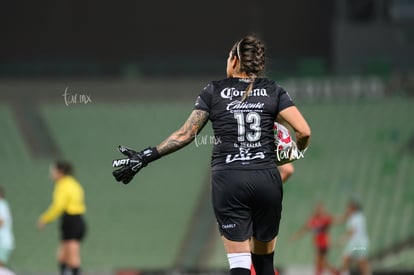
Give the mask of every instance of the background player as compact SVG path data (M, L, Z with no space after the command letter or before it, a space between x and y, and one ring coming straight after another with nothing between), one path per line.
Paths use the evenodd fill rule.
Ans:
M275 119L280 115L296 132L297 151L291 150L290 160L296 158L307 148L310 138L310 129L307 123L286 92L272 80L257 77L264 70L265 60L265 51L263 42L252 36L248 36L236 42L230 51L227 61L227 78L219 81L214 81L207 85L197 99L194 109L182 127L156 147L148 148L139 152L120 146L119 150L129 158L113 161L113 167L123 167L112 172L117 181L129 183L139 170L162 156L169 154L189 144L201 130L210 118L216 136L223 142L214 146L212 156L212 200L214 210L230 266L230 273L234 275L250 275L250 268L252 260L258 275L274 275L273 258L281 215L282 187L280 175L275 166L276 159L273 126Z
M328 264L327 256L329 249L330 244L329 235L329 230L334 220L334 218L327 212L323 203L319 202L316 206L312 215L302 227L299 231L295 232L291 237L292 242L293 241L298 239L308 232L312 232L314 235L314 242L316 255L315 262L315 275L321 275L325 270L329 270L333 274L338 274L337 270Z
M41 215L38 221L38 228L43 229L46 224L51 222L61 215L61 242L58 248L57 257L60 270L62 275L76 275L80 274L80 266L81 262L80 253L80 243L83 239L86 231L86 226L83 216L86 211L86 207L84 201L84 192L82 187L78 181L73 177L73 169L71 164L65 161L58 161L50 167L50 177L55 183L52 203L45 213Z
M352 261L357 262L361 275L367 275L371 274L371 270L369 262L367 257L368 255L369 242L366 230L366 221L365 216L362 211L362 208L359 202L355 200L348 201L348 203L345 215L346 215L347 219L346 226L346 230L345 234L341 237L340 242L346 244L343 255L343 262L341 268L342 274L350 274L349 271L350 265Z
M5 198L5 192L4 188L0 185L0 274L14 274L6 268L9 258L11 252L14 248L14 237L12 227L12 217L9 205Z

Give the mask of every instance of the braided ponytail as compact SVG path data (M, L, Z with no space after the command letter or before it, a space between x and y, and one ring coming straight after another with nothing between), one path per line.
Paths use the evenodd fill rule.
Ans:
M253 36L246 36L233 46L232 53L239 59L240 65L240 71L245 72L248 76L249 84L242 98L242 101L245 101L253 89L254 83L259 74L262 73L265 67L265 47L262 41L257 38Z

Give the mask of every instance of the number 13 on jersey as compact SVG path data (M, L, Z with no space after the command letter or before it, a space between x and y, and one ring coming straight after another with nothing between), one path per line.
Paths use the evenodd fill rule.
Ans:
M261 136L261 129L260 125L261 119L260 115L256 112L250 112L246 114L241 112L236 112L235 114L234 112L234 117L237 121L238 127L238 142L242 142L246 140L250 142L255 142L259 140ZM246 125L248 128L247 134L246 131Z

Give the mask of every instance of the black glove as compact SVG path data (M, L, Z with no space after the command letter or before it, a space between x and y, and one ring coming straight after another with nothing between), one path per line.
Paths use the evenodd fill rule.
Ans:
M146 166L151 162L161 157L156 148L154 147L150 147L144 150L137 152L133 150L123 146L119 146L118 150L128 158L114 160L112 164L113 167L122 167L116 170L112 173L115 178L118 182L122 182L127 185L132 179L142 168Z

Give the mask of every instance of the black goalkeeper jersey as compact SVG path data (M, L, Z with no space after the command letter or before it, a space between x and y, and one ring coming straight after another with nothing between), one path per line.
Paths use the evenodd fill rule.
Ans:
M249 80L238 78L227 78L222 80L209 83L200 94L196 101L194 109L208 112L210 120L214 131L215 139L211 162L212 170L231 169L263 169L274 168L276 160L273 126L275 119L279 112L286 108L294 105L289 95L278 85L274 81L264 78L260 78L255 80L253 89L245 101L241 101L246 88L249 84Z

